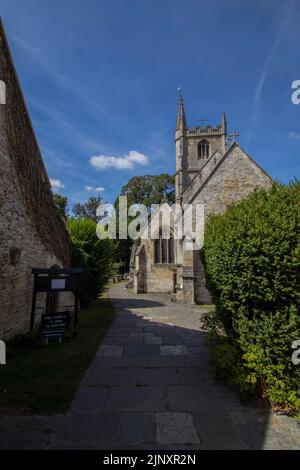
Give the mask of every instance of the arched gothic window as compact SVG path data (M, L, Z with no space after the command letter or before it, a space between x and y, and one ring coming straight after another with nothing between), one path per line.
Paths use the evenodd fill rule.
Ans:
M174 255L175 248L173 235L171 232L170 237L171 238L165 239L167 238L162 238L162 234L160 231L160 235L159 238L154 241L155 263L174 263L175 261L175 253Z
M205 159L209 158L210 149L210 145L208 141L206 140L201 140L198 145L198 159Z

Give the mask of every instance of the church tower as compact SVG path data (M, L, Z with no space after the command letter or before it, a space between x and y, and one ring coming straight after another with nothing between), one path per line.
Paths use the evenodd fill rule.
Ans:
M210 157L217 152L224 156L227 150L227 124L224 112L221 118L221 123L214 127L210 125L204 126L198 126L190 128L187 125L184 108L183 97L180 93L179 99L175 132L176 166L175 187L176 201L180 203L181 194L193 178L205 164Z
M175 134L176 161L175 188L175 193L176 201L179 201L183 188L188 184L187 174L188 166L187 151L186 138L187 126L183 101L183 97L180 93L179 99L177 115Z

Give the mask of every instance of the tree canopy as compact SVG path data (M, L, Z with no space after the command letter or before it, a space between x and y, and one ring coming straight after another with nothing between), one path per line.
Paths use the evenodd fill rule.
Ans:
M97 209L100 204L104 204L104 200L101 196L97 196L97 197L92 196L84 203L75 203L73 206L72 211L74 215L75 218L82 219L90 219L96 222L98 222L100 219L96 214Z
M58 195L60 194L53 193L53 198L55 206L57 209L60 215L63 219L66 219L68 216L68 212L67 208L68 204L68 198L64 196Z
M164 173L159 175L153 175L135 176L130 179L127 184L122 187L120 195L128 197L128 206L135 204L144 204L149 210L152 204L160 204L163 199L171 204L175 202L175 176Z
M175 202L175 177L166 173L158 175L148 175L132 177L127 184L122 187L120 193L121 196L127 196L127 202L128 208L134 204L144 204L150 212L151 204L160 204L163 199L171 204ZM114 261L123 266L125 270L128 270L131 250L134 241L128 238L126 240L120 239L115 240L114 245ZM116 210L118 214L118 197L115 203ZM129 216L127 222L128 224L131 218Z

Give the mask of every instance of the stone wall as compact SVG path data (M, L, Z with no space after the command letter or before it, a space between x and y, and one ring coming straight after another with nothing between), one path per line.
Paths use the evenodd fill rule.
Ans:
M153 264L150 270L147 275L147 292L161 292L172 293L174 288L174 283L173 279L174 274L177 270L176 265L170 264Z
M146 246L142 243L136 250L135 260L134 279L134 291L137 293L143 293L147 292L147 259Z
M32 267L69 266L69 237L64 223L59 216L54 205L49 181L30 120L9 50L2 25L0 25L0 79L6 83L6 104L0 106L0 247L0 338L5 340L14 336L28 331L29 326L32 296L33 278L31 271ZM69 304L72 300L68 294L60 294L59 302ZM43 305L45 296L39 295L38 307Z
M253 191L256 187L268 187L272 184L272 180L239 146L235 144L222 161L217 166L212 176L208 178L199 192L189 200L189 202L205 204L205 217L217 213L224 212L230 204L240 201Z
M204 267L201 259L201 255L199 251L193 251L194 263L194 290L195 302L199 304L210 304L212 301L210 293L206 285Z
M158 292L173 293L174 287L174 275L177 271L177 264L173 263L155 263L154 256L154 245L152 240L143 240L136 252L135 260L134 281L134 289L136 293L151 292Z
M201 171L198 171L196 175L191 182L182 193L182 203L185 204L189 202L199 191L199 189L205 182L209 177L212 172L219 163L223 157L222 153L215 152L210 159L205 161L205 163L202 167Z

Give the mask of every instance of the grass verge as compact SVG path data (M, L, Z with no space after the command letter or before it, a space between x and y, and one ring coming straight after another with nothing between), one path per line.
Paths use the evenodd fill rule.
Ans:
M67 410L84 374L95 354L102 339L114 316L114 309L105 292L91 305L80 312L79 321L79 335L75 337L65 338L61 344L55 340L46 345L41 343L38 331L7 344L7 364L0 367L0 414L60 414Z

